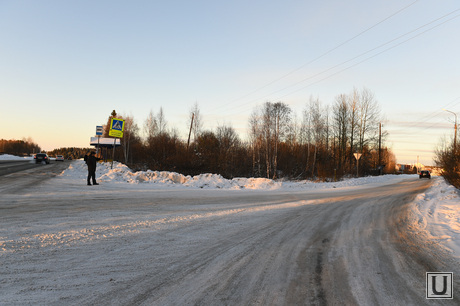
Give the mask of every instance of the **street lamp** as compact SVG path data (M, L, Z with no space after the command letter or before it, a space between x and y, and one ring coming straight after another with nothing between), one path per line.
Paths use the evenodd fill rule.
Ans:
M454 152L456 152L456 147L457 131L457 114L451 111L444 109L443 109L444 111L454 114L455 116L454 135Z

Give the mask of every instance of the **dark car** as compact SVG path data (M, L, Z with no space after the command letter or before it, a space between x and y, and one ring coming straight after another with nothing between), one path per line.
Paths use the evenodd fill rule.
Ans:
M47 154L45 153L38 153L34 155L34 160L36 163L40 163L45 162L47 164L51 163L50 162L50 160Z
M426 170L424 170L420 172L419 177L420 179L425 178L431 179L431 176L430 171Z

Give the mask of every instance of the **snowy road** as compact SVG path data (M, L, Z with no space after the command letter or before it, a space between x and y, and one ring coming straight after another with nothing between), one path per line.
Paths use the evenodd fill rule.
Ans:
M41 165L36 164L29 160L15 161L6 161L0 160L0 176L11 173L25 170L31 168L41 166Z
M151 189L113 184L86 187L83 181L64 184L65 180L51 179L23 190L4 191L0 198L0 305L296 305L388 305L459 304L459 281L454 282L454 300L425 300L425 272L448 271L460 276L459 264L444 250L424 237L414 225L407 206L429 186L431 181L412 178L396 184L308 191L208 190L175 188Z

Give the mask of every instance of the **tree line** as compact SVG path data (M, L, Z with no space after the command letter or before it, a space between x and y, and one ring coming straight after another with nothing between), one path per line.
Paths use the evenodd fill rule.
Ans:
M0 154L8 154L18 156L30 156L36 153L40 153L41 152L46 153L50 156L62 155L69 159L77 159L81 158L91 150L91 148L77 148L79 147L61 148L55 149L51 151L46 152L37 144L30 138L19 140L10 140L0 139Z
M0 147L1 153L14 155L19 156L24 156L40 152L41 148L30 138L26 139L25 138L21 140L10 140L0 139Z
M328 180L349 175L365 175L387 173L393 173L396 161L393 153L385 146L386 132L381 129L382 116L379 105L373 93L365 88L360 91L354 88L351 93L338 95L331 105L324 105L318 98L310 97L299 119L287 103L279 102L267 102L253 109L248 121L248 136L246 140L242 140L233 127L224 123L213 130L204 130L201 114L197 102L190 110L187 125L190 129L186 140L182 139L176 129L169 127L162 108L155 114L152 110L140 128L132 116L118 114L113 110L104 128L104 136L108 138L108 128L111 117L123 118L125 122L124 136L121 140L121 149L116 149L116 159L128 165L134 170L146 170L173 171L191 175L203 173L216 173L228 178L239 177L255 177ZM354 153L360 153L359 166Z
M173 171L188 175L195 175L203 173L217 173L227 178L240 177L257 177L326 180L339 179L344 176L360 176L394 172L396 160L393 153L385 146L386 132L381 129L380 123L383 119L378 102L372 92L365 88L361 90L353 89L350 93L337 95L332 103L325 105L318 98L310 97L300 115L294 113L288 104L281 102L268 102L254 108L248 119L248 135L244 141L231 125L223 124L212 130L203 130L203 119L197 102L190 109L187 123L187 139L182 139L177 129L169 126L162 108L156 113L150 111L146 119L140 127L131 115L117 114L115 110L110 114L104 127L103 137L108 137L110 118L123 118L125 122L124 135L121 139L121 148L116 149L115 159L126 164L133 170L144 170ZM40 147L31 140L13 141L1 140L2 152L18 155L40 152ZM60 154L67 158L75 159L82 158L90 148L61 148L48 152L51 156ZM355 155L360 154L359 165ZM105 156L111 158L111 152L107 152Z
M92 150L93 150L93 148L89 148L69 147L63 147L65 148L60 148L47 152L49 156L63 155L65 159L78 159L82 158Z

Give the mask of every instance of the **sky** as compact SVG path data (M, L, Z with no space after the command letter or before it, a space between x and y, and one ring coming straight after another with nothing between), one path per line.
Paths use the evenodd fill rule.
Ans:
M45 150L63 147L88 147L90 138L95 136L96 126L105 124L112 111L132 117L141 128L151 110L156 114L162 108L169 128L174 128L184 139L188 133L188 118L193 104L198 103L204 129L213 129L224 124L233 126L245 140L249 116L255 108L268 101L288 103L299 120L311 96L318 98L324 106L333 104L336 96L365 88L373 93L381 109L383 129L389 133L385 144L393 150L398 162L433 164L434 151L443 141L450 142L453 138L455 115L442 109L460 113L460 4L455 0L317 1L303 0L165 1L19 1L0 0L0 103L2 114L0 138L9 139L30 138Z

